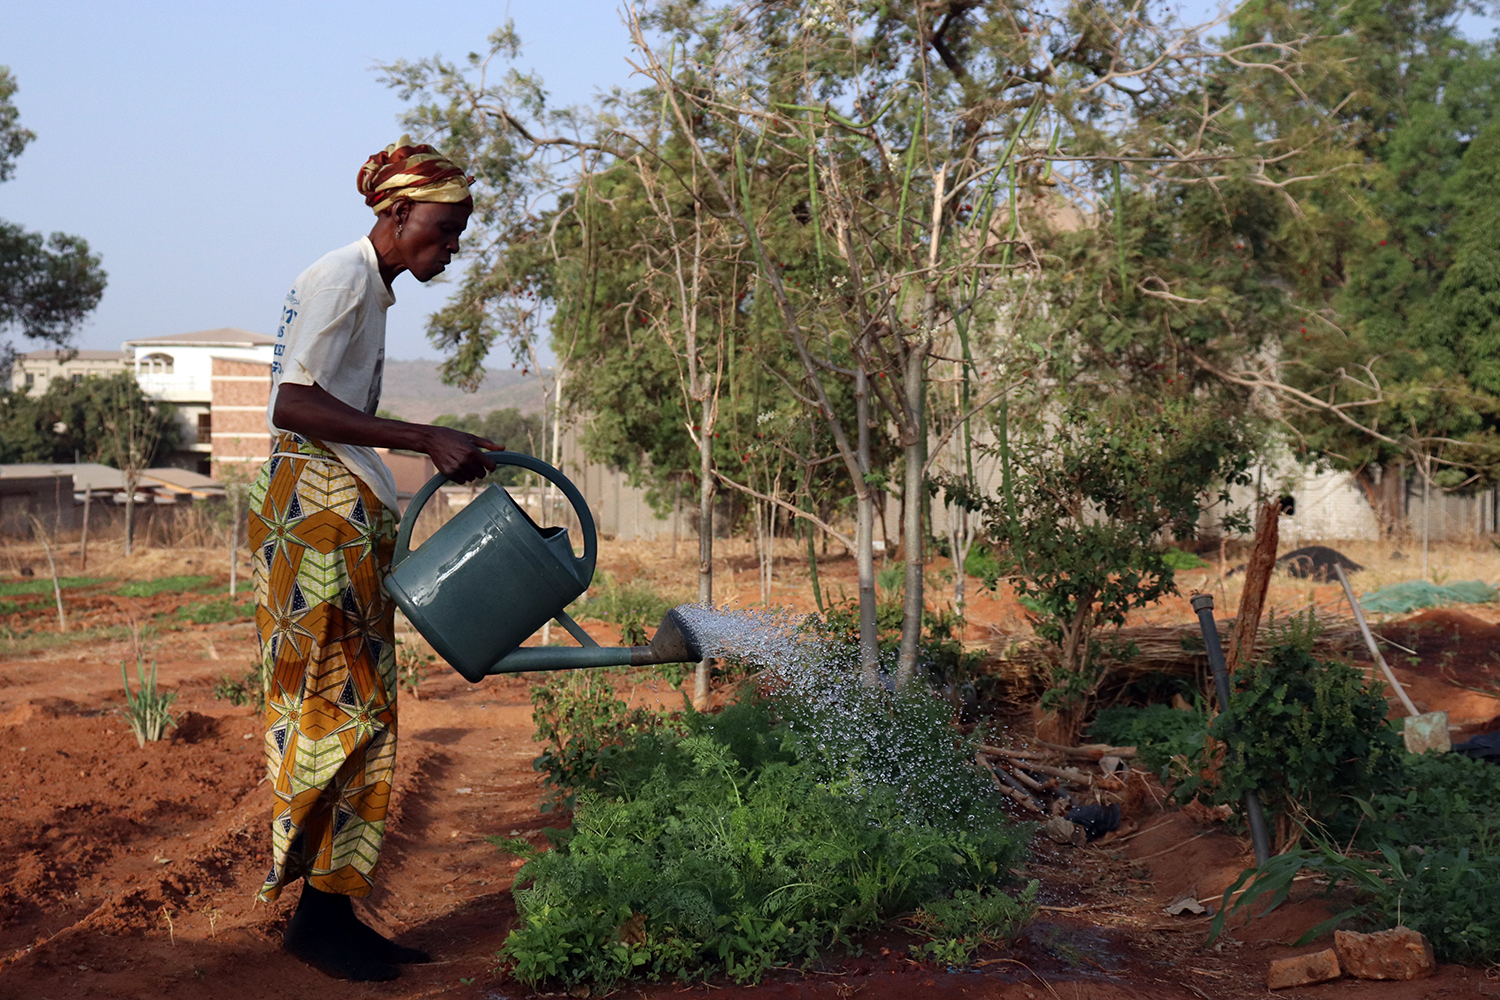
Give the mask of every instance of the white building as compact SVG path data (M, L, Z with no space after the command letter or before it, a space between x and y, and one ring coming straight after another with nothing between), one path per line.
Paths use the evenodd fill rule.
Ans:
M234 327L135 339L125 342L122 347L131 357L130 364L143 391L150 397L175 404L182 434L178 450L165 460L168 464L206 474L211 472L213 416L213 362L215 358L231 361L271 363L275 340L271 336Z
M127 370L132 356L126 351L72 350L55 348L26 352L18 355L12 367L11 388L16 391L40 394L46 392L54 378L63 378L78 382L88 376L107 377Z

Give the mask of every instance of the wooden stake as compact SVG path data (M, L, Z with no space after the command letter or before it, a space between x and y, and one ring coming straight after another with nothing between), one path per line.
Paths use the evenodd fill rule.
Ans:
M1260 620L1272 572L1275 564L1278 541L1280 506L1277 501L1262 503L1257 520L1254 545L1247 569L1245 582L1227 661L1228 672L1232 674L1252 658Z
M81 572L86 571L87 567L87 551L91 495L92 491L91 487L85 487L85 494L81 541Z

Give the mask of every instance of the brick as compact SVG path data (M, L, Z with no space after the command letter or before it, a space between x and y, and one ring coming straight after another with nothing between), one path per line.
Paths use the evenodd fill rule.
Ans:
M1423 934L1402 926L1369 934L1346 931L1335 931L1335 948L1344 968L1349 974L1360 978L1382 980L1411 980L1432 975L1436 968L1432 946Z
M1339 978L1342 972L1338 957L1333 948L1314 953L1270 962L1267 973L1267 988L1273 990L1319 983Z

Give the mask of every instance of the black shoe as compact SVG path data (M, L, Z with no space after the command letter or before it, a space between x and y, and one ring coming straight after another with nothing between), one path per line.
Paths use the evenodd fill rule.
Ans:
M422 950L401 945L380 934L372 928L360 921L356 918L357 929L355 933L360 942L377 960L396 965L425 964L432 961L430 954Z
M354 918L349 897L320 891L304 883L301 899L287 927L284 938L284 950L332 978L363 982L389 981L401 975L397 965L376 954L359 931L363 926Z

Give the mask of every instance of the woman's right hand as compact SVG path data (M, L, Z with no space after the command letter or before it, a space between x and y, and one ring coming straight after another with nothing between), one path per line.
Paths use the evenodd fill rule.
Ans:
M484 477L496 467L496 463L483 453L487 451L504 451L503 447L487 439L452 428L435 425L426 425L426 445L421 449L431 458L438 471L456 483L467 483Z

